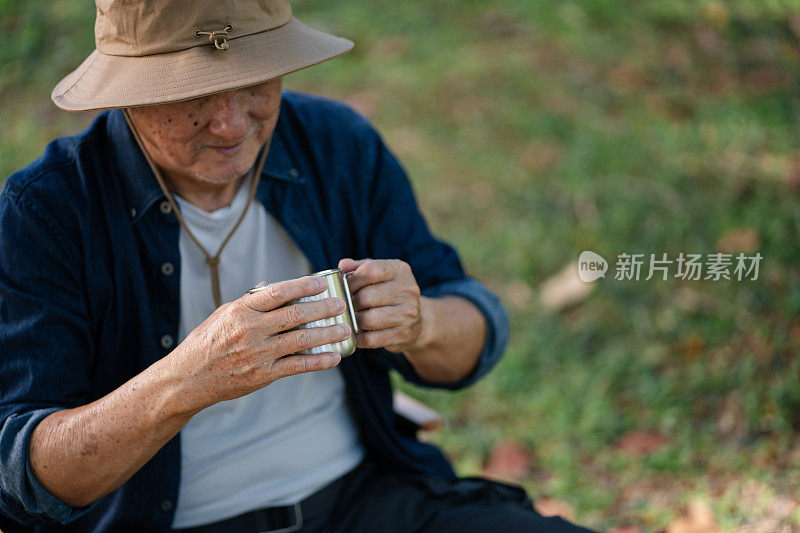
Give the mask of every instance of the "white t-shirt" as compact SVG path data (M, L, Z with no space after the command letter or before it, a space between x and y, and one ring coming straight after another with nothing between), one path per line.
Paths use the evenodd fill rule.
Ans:
M345 400L344 380L338 367L279 379L268 386L238 399L218 403L198 413L181 431L181 478L173 527L191 527L219 521L259 508L296 503L355 467L364 457L356 426ZM222 252L219 267L222 301L227 302L238 298L259 281L274 282L298 277L311 273L308 261L278 222L254 199L244 219ZM200 249L181 228L179 244L181 260L180 298L180 341L214 311L209 268ZM214 254L244 209L250 186L249 179L239 189L231 205L208 213L177 197L177 201L187 225L209 253Z

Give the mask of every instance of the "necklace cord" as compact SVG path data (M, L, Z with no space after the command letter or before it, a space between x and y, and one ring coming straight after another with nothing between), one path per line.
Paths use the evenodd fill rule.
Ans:
M255 165L251 168L250 172L255 172L250 188L246 205L234 226L222 242L216 254L212 256L198 240L189 228L178 206L168 188L160 170L153 162L141 139L140 135L133 122L128 109L123 109L124 116L135 139L154 175L162 191L169 202L181 225L191 239L198 247L205 257L206 262L210 268L211 286L215 307L222 306L219 272L220 255L227 244L243 220L255 195L270 145L270 139L265 145Z

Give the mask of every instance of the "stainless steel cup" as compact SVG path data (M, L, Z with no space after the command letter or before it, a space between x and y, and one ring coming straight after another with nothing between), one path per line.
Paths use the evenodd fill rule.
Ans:
M327 278L327 289L316 295L291 301L287 305L303 302L308 302L320 300L330 297L337 297L345 301L346 307L345 311L337 316L316 321L299 326L294 329L331 326L337 324L348 324L351 328L351 335L345 340L307 349L296 353L308 355L330 352L338 352L343 359L355 352L356 346L355 335L359 332L346 276L341 269L328 269L311 275ZM248 293L264 289L267 285L250 289Z

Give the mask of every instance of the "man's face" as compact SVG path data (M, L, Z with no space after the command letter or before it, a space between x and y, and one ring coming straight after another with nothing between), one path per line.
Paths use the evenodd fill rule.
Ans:
M161 168L167 178L210 184L225 184L245 174L253 165L260 149L272 134L278 118L281 96L281 79L277 78L259 85L225 92L182 102L130 108L131 117L153 162Z

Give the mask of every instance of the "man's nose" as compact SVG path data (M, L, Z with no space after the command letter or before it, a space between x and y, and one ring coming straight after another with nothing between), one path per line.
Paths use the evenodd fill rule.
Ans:
M242 138L247 132L249 125L246 111L240 104L238 100L238 91L234 90L216 94L209 97L209 101L207 107L209 113L210 119L208 126L209 132L220 137L233 140Z

